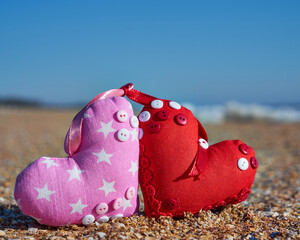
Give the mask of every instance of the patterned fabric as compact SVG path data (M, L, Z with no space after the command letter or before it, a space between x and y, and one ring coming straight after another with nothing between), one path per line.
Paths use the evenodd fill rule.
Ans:
M73 224L89 224L95 221L104 222L113 217L130 216L138 211L138 166L139 148L137 120L133 113L130 103L124 97L110 97L112 98L98 100L87 107L82 118L81 134L81 142L77 151L70 157L63 158L41 157L32 163L20 173L16 180L15 193L15 198L24 214L31 216L36 219L39 223L54 226ZM122 116L116 115L121 110Z

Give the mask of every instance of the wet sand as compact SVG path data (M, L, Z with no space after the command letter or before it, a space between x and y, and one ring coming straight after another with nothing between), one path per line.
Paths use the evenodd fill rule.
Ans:
M156 220L146 218L143 213L143 205L142 198L140 213L129 218L115 219L107 223L84 226L69 226L56 228L41 225L33 219L22 214L17 206L13 196L14 185L16 176L30 163L41 156L66 157L63 147L65 134L77 111L0 109L0 238L9 239L98 239L102 237L114 239L217 239L300 239L300 123L240 122L230 122L217 125L209 124L204 124L208 134L211 144L227 139L240 139L254 148L259 164L255 181L252 187L252 192L246 202L235 205L231 205L211 211L202 212L194 216L188 213L184 219L176 220L166 217L162 217Z

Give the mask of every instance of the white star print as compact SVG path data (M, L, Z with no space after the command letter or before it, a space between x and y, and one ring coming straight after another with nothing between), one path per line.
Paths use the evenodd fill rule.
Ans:
M131 169L130 167L129 172L132 172L134 178L134 176L136 171L138 171L137 162L132 162L131 160Z
M113 120L112 120L106 124L104 122L100 122L101 126L102 127L98 130L96 131L98 132L102 132L104 135L106 139L107 135L111 132L113 132L116 130L111 127Z
M137 132L136 128L135 128L130 132L132 136L132 141L137 140L138 142L138 130Z
M123 202L122 207L123 205L123 211L127 210L126 209L126 208L131 207L132 207L131 202L130 204L131 199L127 200L129 199L123 198Z
M46 185L42 188L39 188L35 187L35 188L38 192L37 200L38 199L45 199L49 201L50 203L50 196L56 192L54 191L50 191L48 188L47 184L44 184Z
M69 181L70 181L75 178L79 180L80 181L81 181L80 176L80 174L84 172L84 170L79 170L76 165L75 165L73 169L71 170L67 170L67 171L70 175Z
M97 162L97 163L105 161L103 162L105 162L109 163L111 166L110 157L114 156L112 155L114 154L107 154L103 148L100 153L92 153L92 154L97 156L98 157Z
M22 199L17 199L17 201L16 201L19 208L20 209L22 209L22 205L20 204L21 200Z
M81 198L79 198L78 202L74 204L69 204L72 208L72 210L70 214L76 213L77 212L81 214L82 214L82 210L88 206L89 205L82 204L81 202Z
M30 217L31 217L36 220L36 221L40 223L41 219L42 218L38 218L31 215Z
M84 113L84 118L90 118L91 117L88 113Z
M114 186L115 181L109 183L104 180L103 181L103 186L97 190L101 190L105 191L105 197L111 192L116 192L116 191L113 186Z
M48 157L42 157L46 159L45 160L41 162L44 163L47 165L47 169L48 169L52 166L58 166L57 163L56 164L54 160L50 160L52 159Z

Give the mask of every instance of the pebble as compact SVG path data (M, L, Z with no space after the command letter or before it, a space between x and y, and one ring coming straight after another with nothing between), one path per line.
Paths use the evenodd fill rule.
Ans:
M28 228L28 232L34 234L38 232L38 228Z
M101 238L104 238L106 235L106 233L104 232L99 232L95 233Z
M125 225L122 223L114 223L112 226L113 228L118 229L125 229Z
M5 236L6 234L4 231L0 230L0 236Z

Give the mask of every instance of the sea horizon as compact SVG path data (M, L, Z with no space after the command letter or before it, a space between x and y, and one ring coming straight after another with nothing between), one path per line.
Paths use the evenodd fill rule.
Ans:
M196 117L205 123L221 123L227 120L243 120L247 121L252 120L267 120L277 122L300 122L300 102L275 102L271 103L253 102L245 102L233 100L216 103L199 104L191 101L177 101L183 106L191 110ZM52 103L29 99L14 97L8 98L0 98L0 107L5 108L33 108L54 109L58 109L62 110L66 109L79 109L85 106L87 103L80 102L66 103ZM143 106L133 102L132 103L135 114L141 111Z

